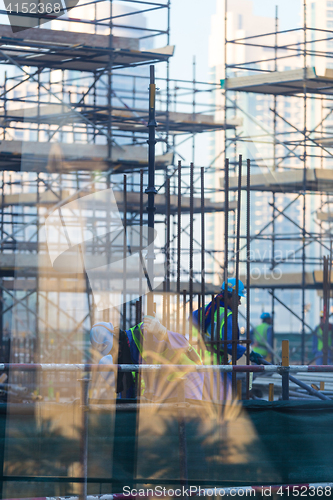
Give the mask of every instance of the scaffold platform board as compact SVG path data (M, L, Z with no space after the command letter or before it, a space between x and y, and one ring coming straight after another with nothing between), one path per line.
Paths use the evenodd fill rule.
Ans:
M274 271L268 271L267 273L261 272L257 274L253 271L250 281L250 288L291 289L302 289L303 275L301 272L296 272L292 273L288 272L283 272L278 269ZM305 272L304 275L305 289L323 290L323 271L317 270L319 271ZM246 285L247 280L246 276L241 276L240 278ZM333 280L333 272L331 272L331 283Z
M249 92L278 95L289 95L302 94L305 92L313 94L318 94L331 95L333 91L333 69L326 69L325 75L321 76L317 75L314 67L306 67L308 68L283 71L273 71L269 73L258 73L247 76L241 76L227 79L227 81L221 80L221 87L233 91Z
M324 147L331 148L329 147L333 147L333 137L316 137L315 140L317 143Z
M114 169L118 171L129 171L135 169L139 169L148 166L148 149L144 146L135 146L129 145L119 146L114 145L111 149L111 158L108 157L108 146L99 144L75 143L59 143L24 141L15 140L11 141L5 140L0 142L0 170L47 172L94 171L102 171L109 170L110 166L114 164ZM173 163L173 152L162 155L157 155L155 159L157 169L163 169L167 166Z
M333 222L333 212L331 212L317 211L317 219L323 222Z
M7 194L2 198L0 195L0 205L6 206L21 205L19 206L54 205L67 201L72 202L75 198L75 191L64 190L61 192L45 191L38 194L36 192L28 193ZM131 191L126 193L127 207L127 212L136 213L140 212L140 193ZM215 202L205 197L203 210L204 208L205 213L224 212L225 206L225 202ZM165 194L155 194L155 206L157 214L165 214L167 209L167 200ZM113 193L119 210L123 212L124 206L124 195L123 191L114 190ZM190 197L181 196L181 213L186 214L190 212L190 207L191 201ZM177 195L170 195L170 213L175 214L178 210L178 199ZM193 213L197 214L202 212L201 198L193 197ZM237 208L237 202L232 200L229 204L229 210L232 211ZM147 206L148 200L148 196L145 192L143 195L143 209ZM84 190L80 192L80 197L90 194L90 192ZM105 210L105 203L101 202L101 210ZM89 220L88 215L85 219ZM95 205L98 206L98 200Z
M107 67L110 63L113 68L118 68L146 64L152 64L168 60L173 54L175 46L168 46L147 51L140 50L138 38L120 37L113 36L110 41L109 35L104 35L46 29L29 29L13 33L10 26L0 25L0 44L1 48L0 63L14 63L27 66L92 72Z
M264 191L288 193L300 193L303 189L303 180L304 170L301 168L293 170L274 172L270 170L260 174L252 174L250 180L250 189L256 191ZM306 169L305 190L311 192L333 192L333 170L325 169ZM238 187L238 178L235 176L230 176L230 190L236 191ZM246 176L242 176L241 183L242 189L246 189L247 181ZM224 178L220 178L220 183L222 189L224 186Z
M46 271L38 268L15 268L15 277L9 278L8 274L14 274L14 268L3 268L2 274L2 286L7 290L15 290L26 291L35 290L37 286L37 278L38 280L38 290L42 292L73 293L87 293L87 279L81 275L67 275L61 274L51 268ZM169 291L165 282L161 282L154 290L154 294L166 294L177 295L177 283L170 283ZM209 282L205 284L205 295L217 294L220 290L220 287ZM180 286L181 293L185 292L189 294L189 283L181 281ZM201 283L193 283L193 294L197 295L201 293ZM115 282L115 287L120 286L117 290L122 290L122 277L115 276L113 281ZM160 276L164 274L164 265L158 264L155 270L156 275ZM131 292L139 293L139 282L137 279L137 283L131 283ZM29 269L29 275L24 274L24 278L19 276ZM142 276L142 281L146 283L146 278ZM1 255L0 262L2 262Z
M63 104L51 104L38 106L22 107L18 109L6 109L6 111L0 111L0 123L5 125L6 123L14 121L18 122L52 124L61 124L66 117L66 123L86 123L84 117L94 123L105 123L109 118L110 113L106 106L97 106L94 108L87 106L75 108L75 111ZM217 121L213 115L175 112L157 111L156 115L157 131L164 131L167 126L170 133L183 133L204 132L212 130L230 129L234 129L238 126L242 125L242 119L236 117L228 119L226 127L224 121ZM112 127L121 130L133 132L143 132L148 133L148 111L141 109L129 109L112 107Z

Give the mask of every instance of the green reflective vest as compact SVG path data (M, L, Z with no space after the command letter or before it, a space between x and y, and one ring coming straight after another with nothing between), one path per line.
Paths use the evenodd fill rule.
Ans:
M215 365L223 363L224 349L224 345L220 343L220 359L218 362L217 356L218 352L217 341L218 339L216 334L217 326L217 322L218 312L216 308L214 315L213 335L211 332L211 327L212 323L210 320L209 326L209 330L205 332L204 336L205 346L206 348L204 354L204 364L207 365L213 364ZM220 306L219 311L220 318L219 339L223 341L223 328L225 321L225 308ZM198 329L195 327L193 327L193 336L198 336ZM200 320L199 331L202 323L202 311L201 309L199 314ZM228 317L233 313L229 309L226 316ZM210 341L215 341L215 344L210 344ZM206 317L211 320L210 314Z
M322 351L323 349L323 331L320 325L319 324L315 331L317 338L317 351ZM328 334L328 346L331 347L332 345L332 331L331 333L329 329Z
M177 352L177 350L167 347L162 351L157 353L151 353L144 349L144 342L145 338L143 332L143 321L130 329L135 343L143 360L146 360L148 355L150 364L163 364L164 359L169 362L168 364L190 365L194 365L199 364L194 361L184 352ZM184 374L183 372L174 372L167 377L167 381L172 381L177 378L181 378ZM188 353L193 350L197 355L201 363L200 357L197 352L193 347L189 345Z
M268 350L266 346L265 341L267 344L267 332L270 325L267 323L263 322L254 329L253 334L253 342L258 344L258 346L255 346L254 350L263 357L266 357L268 354Z

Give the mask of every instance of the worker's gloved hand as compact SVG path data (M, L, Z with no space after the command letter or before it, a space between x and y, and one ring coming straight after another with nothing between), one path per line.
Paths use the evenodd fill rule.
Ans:
M195 349L191 346L190 346L187 351L186 353L189 358L190 359L197 364L202 365L202 361L199 355Z
M144 331L149 334L153 334L158 340L164 340L167 333L167 329L160 322L156 317L148 316L144 316L143 320L144 326Z
M262 356L258 353L254 351L251 351L249 357L251 362L253 362L257 364L261 364Z

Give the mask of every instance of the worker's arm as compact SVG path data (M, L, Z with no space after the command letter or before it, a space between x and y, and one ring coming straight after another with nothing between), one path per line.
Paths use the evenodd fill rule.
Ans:
M227 340L231 341L232 339L232 315L229 315L227 321ZM246 349L246 347L242 345L238 344L237 345L237 359L238 359L245 353ZM230 343L231 344L227 344L227 350L228 354L232 355L232 344ZM224 338L224 327L223 325L222 332L222 341ZM237 326L237 337L239 340L239 330Z
M168 340L172 349L176 350L181 349L188 357L190 359L197 364L201 364L201 358L196 350L189 342L184 336L176 332L173 332L168 330L167 334L168 336Z
M312 351L314 355L318 350L318 341L317 332L317 328L316 328L312 337Z
M199 312L200 311L197 310L193 311L192 316L192 322L193 326L197 327L198 329L199 323Z
M255 339L255 329L251 329L250 331L250 335L251 343L252 347L254 347L258 346L258 342Z
M267 342L273 349L273 330L272 326L269 326L267 330Z

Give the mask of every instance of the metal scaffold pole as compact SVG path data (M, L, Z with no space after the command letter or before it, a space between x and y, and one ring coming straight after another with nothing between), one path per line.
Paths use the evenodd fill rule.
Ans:
M155 70L153 65L150 65L150 72L149 99L149 116L148 127L149 131L148 148L148 186L145 192L148 194L148 203L147 207L148 217L148 247L147 264L149 292L147 298L147 314L153 316L154 312L154 298L152 293L154 286L154 227L155 207L154 203L156 191L155 184L155 146L156 142L155 137L155 130L156 126L155 113L156 88L155 79Z
M303 118L304 122L304 128L303 132L304 136L303 153L303 187L302 191L303 199L302 234L302 310L301 314L302 318L302 329L301 352L301 361L303 365L305 362L305 274L306 266L305 268L306 256L306 228L306 178L307 156L307 96L306 75L307 67L306 69L307 59L307 39L306 35L307 31L306 18L306 0L303 3L304 20L303 29L304 33L303 48L303 81L304 103L304 114Z

